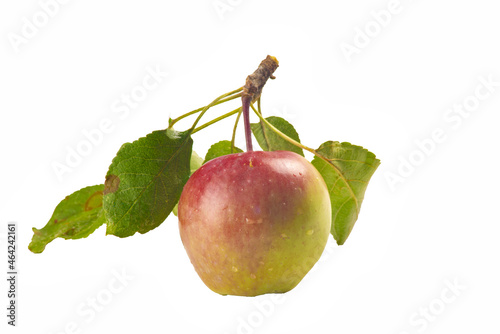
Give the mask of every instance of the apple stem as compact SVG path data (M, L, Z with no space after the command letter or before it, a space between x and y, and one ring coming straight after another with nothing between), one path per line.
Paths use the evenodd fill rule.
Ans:
M269 78L274 79L273 73L279 66L278 60L274 57L268 55L259 65L259 67L250 75L246 78L246 82L243 87L242 98L242 110L244 118L245 132L247 151L253 151L252 144L250 121L249 117L250 113L249 111L251 104L260 98L264 86Z
M253 150L251 133L251 129L249 116L250 112L249 111L251 100L252 100L250 96L244 96L246 97L242 97L242 110L244 118L244 126L246 142L246 148L247 152L252 152Z

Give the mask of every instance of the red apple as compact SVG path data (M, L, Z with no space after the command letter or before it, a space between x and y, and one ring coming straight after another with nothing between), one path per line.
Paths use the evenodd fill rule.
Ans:
M330 234L331 214L329 194L323 178L313 165L300 155L287 151L262 152L254 151L223 156L207 162L192 175L183 189L178 208L179 225L182 242L195 269L205 284L215 292L224 295L254 296L267 293L282 293L293 289L313 266L322 254Z

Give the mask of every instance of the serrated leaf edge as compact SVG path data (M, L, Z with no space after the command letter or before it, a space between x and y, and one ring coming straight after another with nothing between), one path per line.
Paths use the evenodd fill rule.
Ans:
M320 147L315 151L317 157L322 159L334 169L342 180L348 189L351 196L350 197L355 201L356 207L356 221L359 217L360 207L359 202L352 188L349 183L349 181L359 181L357 180L347 180L337 166L330 162L333 161L351 161L366 164L376 170L380 164L380 160L376 156L376 155L367 149L357 145L354 145L348 142L328 141L320 145ZM330 159L322 155L319 151L324 148L329 146L334 146L338 147L349 146L367 152L367 155L372 155L374 159L374 165L370 164L365 161L363 162L357 160L335 159ZM342 204L336 214L337 215L340 210L349 200L349 199ZM337 180L332 186L332 188L335 187ZM332 218L332 225L336 218Z
M149 136L158 131L164 131L166 136L173 139L177 139L181 136L175 136L178 134L189 133L174 154L168 159L160 171L154 175L151 181L145 186L143 188L140 193L130 206L128 210L115 222L113 222L113 225L118 225L123 218L130 212L140 198L153 182L154 179L158 178L160 174L162 174L166 167L168 166L171 159L175 157L189 140L190 136L190 130L183 132L173 131L175 130L164 129L166 130L156 130L150 133L143 137L137 139L130 143L126 143L121 146L118 152L121 150L124 145L129 145L139 141L145 139ZM108 176L112 166L116 163L118 164L124 160L115 161L118 157L118 153L113 159L108 170L107 174ZM130 235L124 236L117 236L120 237L126 237L131 236L138 232L141 234L144 234L150 231L150 230L143 232L137 231ZM117 235L112 233L108 233L108 229L106 229L106 235ZM106 210L104 210L104 211L106 215Z

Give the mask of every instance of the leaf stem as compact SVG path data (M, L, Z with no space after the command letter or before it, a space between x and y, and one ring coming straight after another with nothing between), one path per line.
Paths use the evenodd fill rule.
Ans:
M218 117L196 128L190 133L193 134L215 123L219 121L235 114L241 111L241 107L240 107L236 109Z
M193 132L196 128L196 126L208 109L215 105L220 101L226 98L227 97L232 95L240 91L240 87L239 89L229 92L220 96L213 101L208 105L203 108L195 121L192 126L189 130L192 135Z
M240 109L237 116L234 126L233 131L231 142L231 153L234 153L235 149L235 140L236 132L240 117L241 117L242 112L241 108L238 109Z
M260 124L262 129L262 133L265 141L266 141L267 145L270 146L269 140L266 128L263 121L259 119ZM262 115L261 107L260 103L261 99L259 96L258 101L258 103L257 108L260 114Z
M263 122L273 131L281 137L294 145L308 151L321 158L324 159L324 157L315 150L304 145L287 136L275 127L264 118L263 117L259 111L255 109L252 104L252 106L251 107L260 119Z
M240 92L244 89L241 87L239 88L228 93L227 92L228 97L218 100L217 103L213 104L213 106L241 97L242 93ZM203 110L206 106L199 108L184 114L174 119L169 121L169 124L168 129L172 128L174 124L183 119L189 116L197 113ZM232 96L229 96L233 94L236 94Z
M339 176L345 183L350 193L356 204L357 209L356 211L359 215L359 207L358 200L353 190L349 185L348 181L343 174L336 165L335 165L327 158L315 150L308 147L294 140L283 133L276 128L265 119L262 116L252 105L252 108L259 118L272 130L281 137L294 145L299 147L312 153L316 156L324 161L328 164L333 167Z

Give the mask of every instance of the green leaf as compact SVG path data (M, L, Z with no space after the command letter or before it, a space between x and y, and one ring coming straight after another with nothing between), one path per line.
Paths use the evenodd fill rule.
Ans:
M102 210L102 201L104 186L103 184L84 188L73 193L60 202L55 209L48 223L41 229L33 228L34 234L28 248L34 253L41 253L45 249L46 245L58 237L66 239L75 239L86 238L105 222L105 219Z
M190 136L190 132L179 132L168 129L154 132L131 143L124 144L119 150L110 167L106 177L103 202L107 221L107 233L121 237L129 237L137 232L145 233L157 227L165 220L179 200L182 190L190 175L190 162L193 141Z
M323 158L315 156L312 163L322 175L327 185L329 191L332 208L332 222L331 233L339 245L343 245L350 233L358 217L366 189L370 179L380 164L380 160L377 159L374 154L361 147L352 145L346 142L341 143L337 142L329 141L322 144L316 152L320 154Z
M191 175L199 168L200 168L203 163L203 159L194 151L192 151L192 153L190 161L190 175ZM175 216L177 216L178 202L173 209L172 212Z
M304 154L302 149L285 140L270 129L263 121L259 123L252 123L251 126L252 131L260 146L265 151L274 151L281 150L292 151L304 157ZM284 119L275 116L265 118L268 122L289 137L300 143L300 140L298 134L292 125Z
M211 146L206 155L204 162L205 163L209 161L218 157L234 153L239 153L244 151L236 147L234 147L234 152L231 151L231 142L227 140L223 140Z

